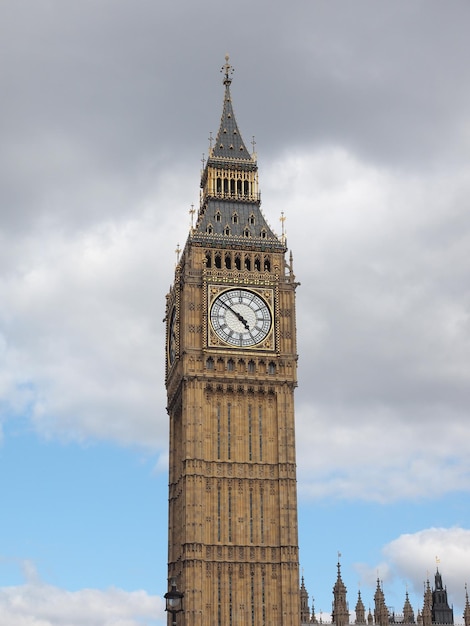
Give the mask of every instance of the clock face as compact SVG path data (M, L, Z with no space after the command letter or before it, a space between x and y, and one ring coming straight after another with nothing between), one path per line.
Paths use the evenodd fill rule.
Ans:
M168 334L168 359L170 366L174 362L176 354L176 310L177 309L173 308L170 317L169 327Z
M270 309L266 301L257 293L243 289L231 289L223 292L215 298L210 309L210 321L213 329L219 338L228 344L238 347L248 347L256 345L265 339L270 331L272 323L272 317Z

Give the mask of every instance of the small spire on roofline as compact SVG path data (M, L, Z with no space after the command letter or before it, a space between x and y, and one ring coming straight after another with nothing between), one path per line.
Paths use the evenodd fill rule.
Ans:
M229 63L229 56L227 53L225 56L225 63L223 67L222 65L221 72L224 72L224 77L223 84L227 86L231 84L232 80L231 76L233 75L234 69Z

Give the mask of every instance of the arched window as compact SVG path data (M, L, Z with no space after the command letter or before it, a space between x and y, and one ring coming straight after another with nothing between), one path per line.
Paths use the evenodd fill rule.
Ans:
M221 261L221 257L220 253L217 253L215 256L215 266L217 269L221 269L222 264Z
M239 197L242 193L242 182L241 180L237 180L237 193Z
M224 234L227 236L229 236L231 232L230 229L231 228L227 225L224 230Z
M263 239L267 237L266 229L263 228L261 231L260 235Z
M232 216L232 221L234 224L238 223L238 215L235 211Z
M275 363L271 361L268 365L268 373L272 375L276 373L276 365Z
M255 217L253 213L251 215L250 213L249 219L249 223L252 225L256 224L255 223Z
M207 268L211 268L212 263L211 254L210 252L206 252L205 258L206 260L206 266Z
M234 371L235 367L235 363L233 359L230 358L227 362L227 370L230 371Z
M228 180L227 178L224 178L224 194L227 194L229 189L229 185Z
M245 196L249 195L249 181L244 181L244 194Z
M208 225L206 229L207 234L213 234L213 228L212 224L208 224Z
M206 369L211 370L215 369L214 368L214 361L212 357L208 357L206 361Z
M237 270L241 270L241 261L240 254L236 254L235 259L235 266Z
M245 256L244 263L245 269L249 271L251 270L251 260L249 256Z
M215 215L215 218L216 222L220 222L221 220L221 214L219 210L218 209Z
M271 266L269 257L265 257L264 260L264 271L270 272L270 268Z
M231 260L231 256L228 252L225 256L225 265L226 269L231 269L232 264Z
M260 271L261 267L261 262L259 258L260 257L256 257L254 263L254 268L256 271Z
M250 232L249 228L245 228L244 231L244 237L250 237Z
M250 373L254 373L255 371L255 362L252 360L251 359L248 363L248 372Z
M220 177L217 177L216 182L216 190L217 194L221 194L222 192L222 181Z

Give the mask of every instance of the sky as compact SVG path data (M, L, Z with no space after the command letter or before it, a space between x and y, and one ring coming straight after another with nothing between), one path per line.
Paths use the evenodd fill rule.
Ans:
M164 381L164 298L173 279L177 245L183 246L189 230L191 204L198 205L201 160L219 127L223 95L221 67L228 52L234 69L232 96L238 124L247 145L255 136L264 214L278 235L282 211L296 276L299 379L296 399L300 564L317 616L328 620L339 557L352 613L359 587L367 610L379 577L389 606L400 614L407 589L415 612L422 606L423 582L440 568L458 624L462 622L466 582L470 582L470 103L469 2L338 0L154 2L149 0L4 0L0 6L0 112L0 625L13 626L163 626L167 549L167 420Z

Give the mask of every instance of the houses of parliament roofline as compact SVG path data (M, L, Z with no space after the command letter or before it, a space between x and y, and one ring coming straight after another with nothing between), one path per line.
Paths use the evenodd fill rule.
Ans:
M355 617L351 620L347 598L347 590L341 578L341 567L339 561L337 565L338 571L337 579L333 588L333 597L331 619L325 620L315 614L313 603L310 610L308 599L308 593L302 576L300 591L301 615L301 625L316 624L342 626L356 625L373 626L416 625L421 626L447 626L457 624L470 625L470 605L467 587L465 591L465 601L463 619L455 623L453 607L448 604L447 589L442 583L442 575L437 567L435 575L434 585L431 589L430 580L426 580L422 606L415 615L408 596L408 591L406 594L402 613L398 614L387 606L382 582L377 578L377 585L374 595L373 609L369 608L367 616L363 600L359 589L355 610Z

